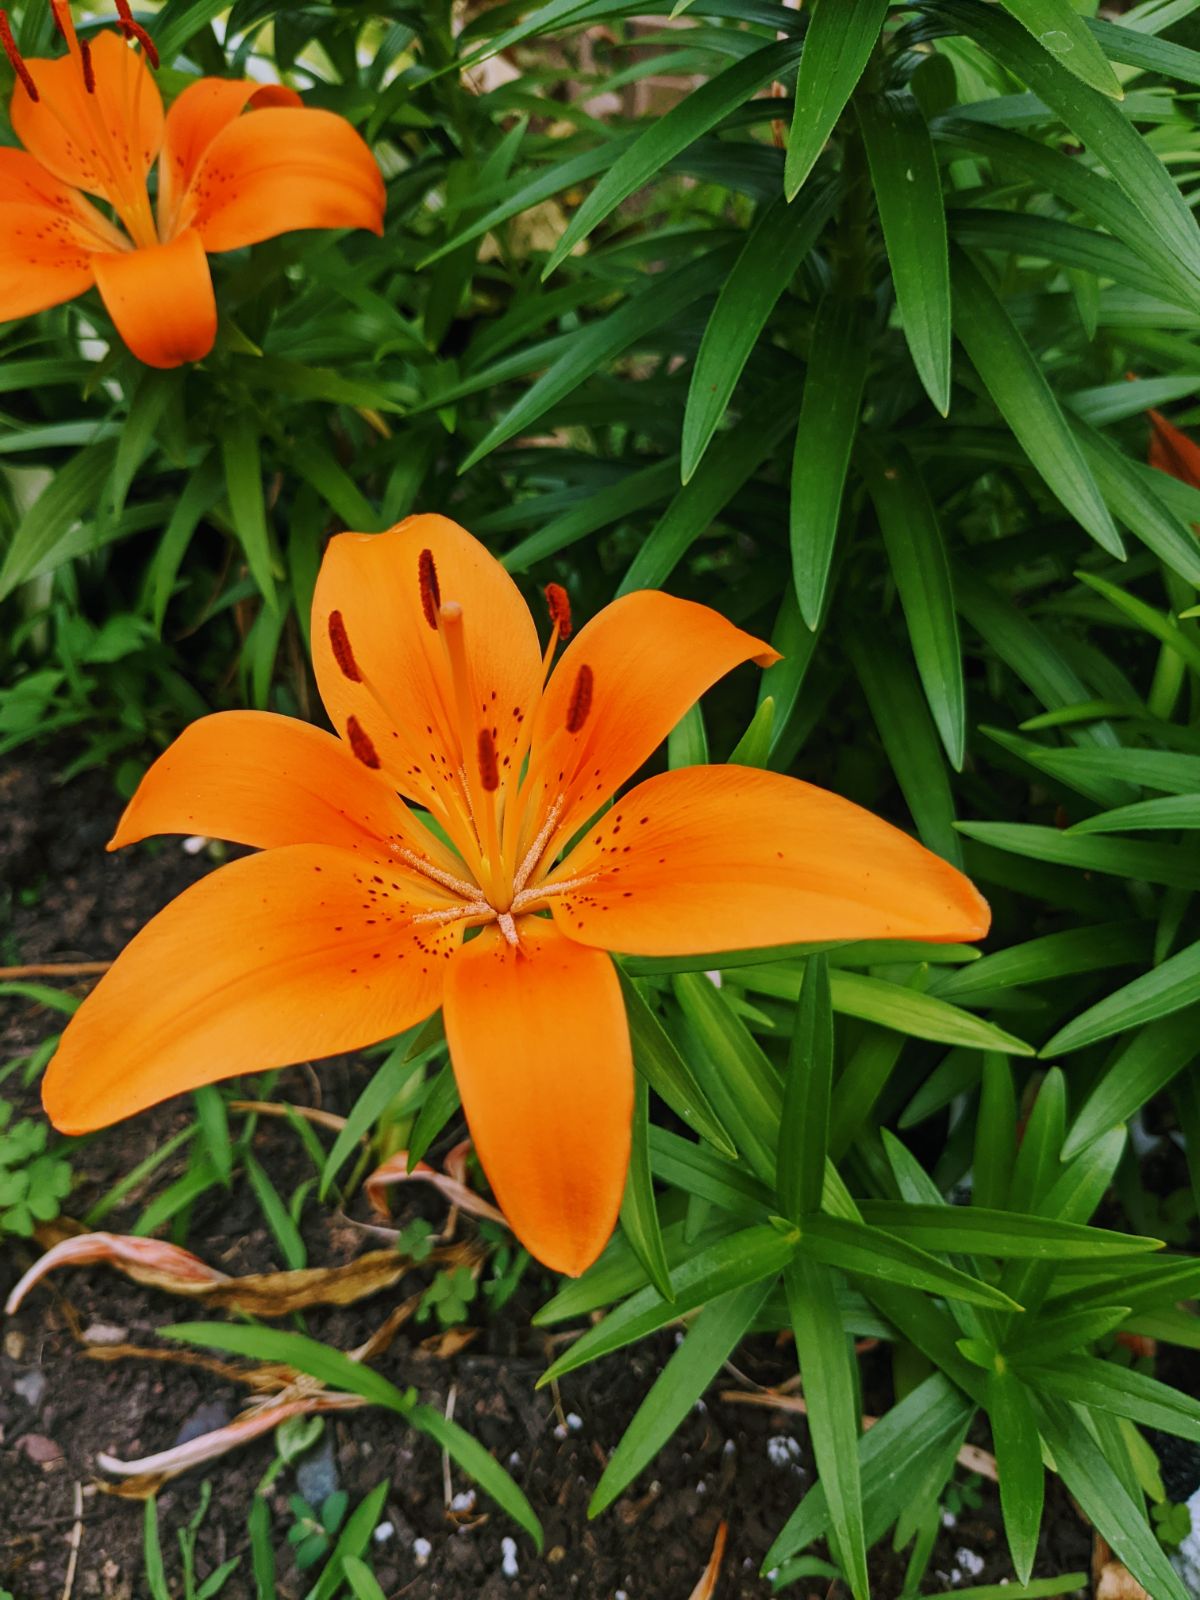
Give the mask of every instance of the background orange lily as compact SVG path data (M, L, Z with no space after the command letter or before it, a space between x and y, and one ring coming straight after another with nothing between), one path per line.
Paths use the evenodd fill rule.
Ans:
M95 285L124 342L146 365L165 368L204 358L214 343L218 317L206 254L230 250L298 229L360 227L381 234L385 195L382 177L368 147L346 120L330 112L303 107L293 89L238 80L199 79L183 91L166 112L142 51L114 31L79 40L65 0L50 0L69 53L60 59L20 59L6 31L5 45L18 75L9 113L24 150L0 149L0 315L14 319L72 299ZM158 158L157 204L152 207L146 178ZM140 28L126 21L126 36L153 48ZM108 204L112 218L88 199L89 194Z
M221 713L194 723L150 769L117 828L112 848L161 832L211 835L260 847L182 894L134 939L70 1023L44 1080L44 1104L57 1127L74 1134L105 1125L175 1093L224 1077L360 1047L398 1032L443 1006L449 1049L475 1147L513 1231L548 1266L578 1274L598 1255L616 1222L629 1154L633 1076L628 1027L610 950L664 956L834 938L973 939L988 931L989 909L967 878L906 835L838 796L774 772L725 765L674 770L639 783L568 847L580 828L639 769L687 709L717 679L747 659L768 665L777 654L709 608L653 591L630 593L607 607L574 637L546 682L557 640L571 627L564 594L551 590L551 645L542 652L533 619L512 579L480 543L447 519L420 515L381 535L342 534L329 544L315 591L312 628L316 679L338 737L272 713Z

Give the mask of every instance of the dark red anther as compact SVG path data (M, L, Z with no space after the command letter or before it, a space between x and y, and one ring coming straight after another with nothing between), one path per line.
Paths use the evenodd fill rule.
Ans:
M355 716L351 715L347 721L347 735L353 755L366 767L376 770L381 767L381 762L374 744Z
M159 66L159 59L156 47L146 30L133 19L128 0L116 0L120 28L127 40L134 40L141 45L150 64L156 70Z
M585 723L591 708L594 683L592 668L584 663L579 669L569 704L566 722L567 733L574 734L579 732Z
M498 759L494 740L490 729L484 728L479 731L477 747L480 778L484 791L490 793L495 792L499 787L500 779Z
M6 11L0 8L0 43L15 73L31 100L36 103L40 98L35 82L17 48Z
M328 621L328 629L331 648L337 665L344 677L353 682L362 682L362 676L351 647L341 611L335 610L330 613Z
M557 627L560 640L565 641L570 638L573 626L569 595L563 586L552 582L546 586L545 596L552 623Z
M429 626L436 631L438 627L438 613L441 603L440 585L432 551L427 548L420 552L418 563L418 571L421 602L424 615Z
M94 94L96 86L94 69L89 41L83 40L80 44L80 53L85 89L88 94Z

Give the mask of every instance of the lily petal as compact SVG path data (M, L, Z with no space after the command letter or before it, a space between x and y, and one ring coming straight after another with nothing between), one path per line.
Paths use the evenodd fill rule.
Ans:
M180 212L182 222L196 226L209 252L234 249L295 230L319 228L362 228L382 234L385 191L380 169L364 140L344 118L321 109L269 107L229 122L212 141L199 164Z
M23 317L70 300L85 292L95 282L94 259L95 241L66 212L42 203L0 203L0 318L5 320Z
M419 571L422 550L431 551L443 601L457 601L462 607L465 651L481 723L492 729L498 760L506 768L541 682L540 652L532 617L512 578L482 544L446 517L413 516L387 532L374 535L347 533L330 540L316 584L312 617L313 664L320 692L334 728L344 733L352 716L368 737L386 773L406 797L461 813L464 803L457 765L476 759L476 748L459 749L457 709L443 638L425 619ZM335 616L340 644L335 653L330 620Z
M521 921L520 947L513 948L491 926L461 948L448 970L444 1004L445 1024L455 1075L477 1153L510 1226L531 1254L555 1270L577 1276L600 1254L616 1223L628 1164L631 1133L633 1073L628 1027L615 971L609 958L565 939L548 923L526 918Z
M171 368L204 358L212 349L217 329L217 311L206 254L196 231L188 229L166 244L95 256L95 276L104 303L126 345L140 361L154 368Z
M176 833L213 837L265 849L295 844L323 844L386 859L395 848L428 856L446 871L455 871L455 860L380 777L363 766L339 738L299 720L268 712L230 711L207 716L190 725L147 771L120 820L108 849L117 849L155 834Z
M259 84L243 79L202 78L188 85L173 102L167 112L159 171L158 211L161 235L168 238L174 231L176 209L188 189L201 159L217 135L247 107L285 106L300 107L304 103L295 91L284 85Z
M1148 459L1150 465L1194 487L1200 488L1200 447L1157 410L1151 410L1148 414L1152 427Z
M555 921L568 937L600 948L644 955L681 955L811 941L895 938L940 942L979 939L991 924L987 904L966 877L903 832L833 793L779 774L736 766L690 767L653 777L630 791L593 828L550 878L549 883L583 880L579 888L549 899Z
M457 942L457 934L413 919L424 908L412 901L406 884L350 852L318 846L290 846L237 860L184 891L136 936L71 1019L43 1080L43 1104L56 1128L75 1135L108 1125L180 1092L226 1078L364 1047L396 1033L432 1012L440 1001L445 965Z
M678 721L711 685L747 659L768 666L780 657L769 645L737 628L712 608L655 591L638 591L619 598L595 616L569 644L552 675L537 714L527 789L534 818L563 796L555 837L566 838L648 759ZM590 668L593 683L592 704L578 735L565 732L581 666Z
M129 47L117 33L105 31L91 37L90 48L95 87L90 95L86 89L80 61L75 53L55 59L30 59L26 64L40 95L37 103L21 90L14 91L10 111L13 128L24 148L52 173L68 183L106 199L124 214L135 195L149 213L145 180L161 145L164 121L162 103L156 83L140 52Z

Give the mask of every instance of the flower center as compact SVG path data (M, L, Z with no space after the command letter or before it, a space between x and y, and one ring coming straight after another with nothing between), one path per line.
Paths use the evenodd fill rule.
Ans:
M507 752L502 758L498 724L486 720L495 692L483 696L474 678L463 604L444 596L433 553L425 548L419 554L415 573L423 619L440 641L450 702L445 708L445 749L438 758L449 779L428 801L429 809L456 847L462 876L405 847L396 852L409 868L455 897L453 901L418 914L415 921L442 925L459 921L475 926L494 922L510 944L519 945L518 918L545 910L554 897L580 886L581 879L550 885L545 882L553 862L556 831L565 807L565 795L558 795L547 808L535 832L524 772L532 739L533 715L519 715L506 736ZM395 726L387 696L373 684L353 646L341 611L332 611L327 618L328 642L337 669L347 681L361 687ZM578 668L563 727L553 738L575 740L589 719L595 688L593 669L585 663ZM546 594L552 624L551 637L542 662L540 693L558 642L570 636L572 625L568 595L558 584L549 585ZM344 733L354 757L374 771L383 765L375 745L357 717L348 716Z

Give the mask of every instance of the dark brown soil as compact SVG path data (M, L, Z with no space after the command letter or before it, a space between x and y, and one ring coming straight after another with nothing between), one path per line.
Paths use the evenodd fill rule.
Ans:
M379 1367L443 1410L453 1390L456 1416L509 1468L544 1521L545 1555L482 1496L468 1511L447 1509L439 1450L386 1414L366 1409L330 1423L338 1481L354 1503L385 1479L390 1537L371 1546L374 1570L387 1596L473 1600L686 1600L705 1567L719 1522L730 1526L717 1600L764 1600L771 1587L757 1575L763 1554L811 1480L812 1464L801 1417L708 1397L625 1498L593 1524L585 1511L606 1460L674 1344L668 1333L568 1378L555 1393L533 1390L551 1347L527 1318L549 1293L549 1280L531 1272L513 1301L450 1360L421 1347L429 1327L406 1326ZM143 1506L98 1491L96 1452L131 1458L170 1446L190 1422L216 1425L238 1407L241 1392L204 1372L139 1359L103 1364L88 1357L78 1335L99 1323L125 1330L131 1342L153 1346L159 1327L195 1316L195 1308L100 1268L65 1271L38 1290L3 1327L0 1360L0 1579L19 1600L57 1600L64 1594L77 1484L83 1489L82 1529L72 1595L148 1600L142 1561ZM91 775L60 789L45 761L28 760L0 775L0 880L10 899L0 910L0 948L3 963L105 959L115 954L147 916L212 864L169 841L109 857L102 848L120 806L102 776ZM242 1555L240 1567L222 1592L227 1600L254 1600L246 1522L256 1487L275 1455L263 1440L173 1482L159 1497L160 1527L172 1594L183 1594L175 1530L194 1514L205 1477L213 1496L197 1542L199 1580L228 1557ZM212 1264L234 1273L278 1268L277 1249L244 1182L196 1206L185 1242ZM983 1482L981 1504L944 1529L923 1589L929 1594L1010 1577L994 1486ZM72 1158L80 1181L68 1207L78 1215L186 1121L187 1109L175 1103L75 1147ZM274 1093L283 1099L345 1112L366 1079L362 1062L342 1060L283 1074ZM1039 1574L1087 1568L1090 1536L1052 1479ZM345 1350L362 1342L418 1277L386 1296L307 1316L307 1332ZM322 1208L308 1207L305 1235L311 1265L339 1262L376 1242ZM280 1600L300 1600L314 1579L296 1572L286 1540L295 1478L289 1468L270 1489ZM715 1390L778 1384L795 1370L788 1345L756 1339ZM56 1014L22 999L0 1010L0 1060L26 1051L61 1024ZM307 1173L295 1137L284 1124L262 1120L254 1149L285 1195ZM182 1171L182 1153L104 1223L114 1231L129 1230L146 1201ZM906 1561L884 1544L873 1556L874 1593L882 1600L899 1595ZM37 1249L9 1245L0 1260L0 1300ZM876 1356L863 1371L869 1402L887 1405L887 1364ZM845 1600L842 1590L815 1579L788 1592ZM433 1195L412 1200L409 1213L441 1218ZM984 1564L966 1575L958 1553L965 1550ZM450 1486L456 1496L472 1487L456 1468Z

